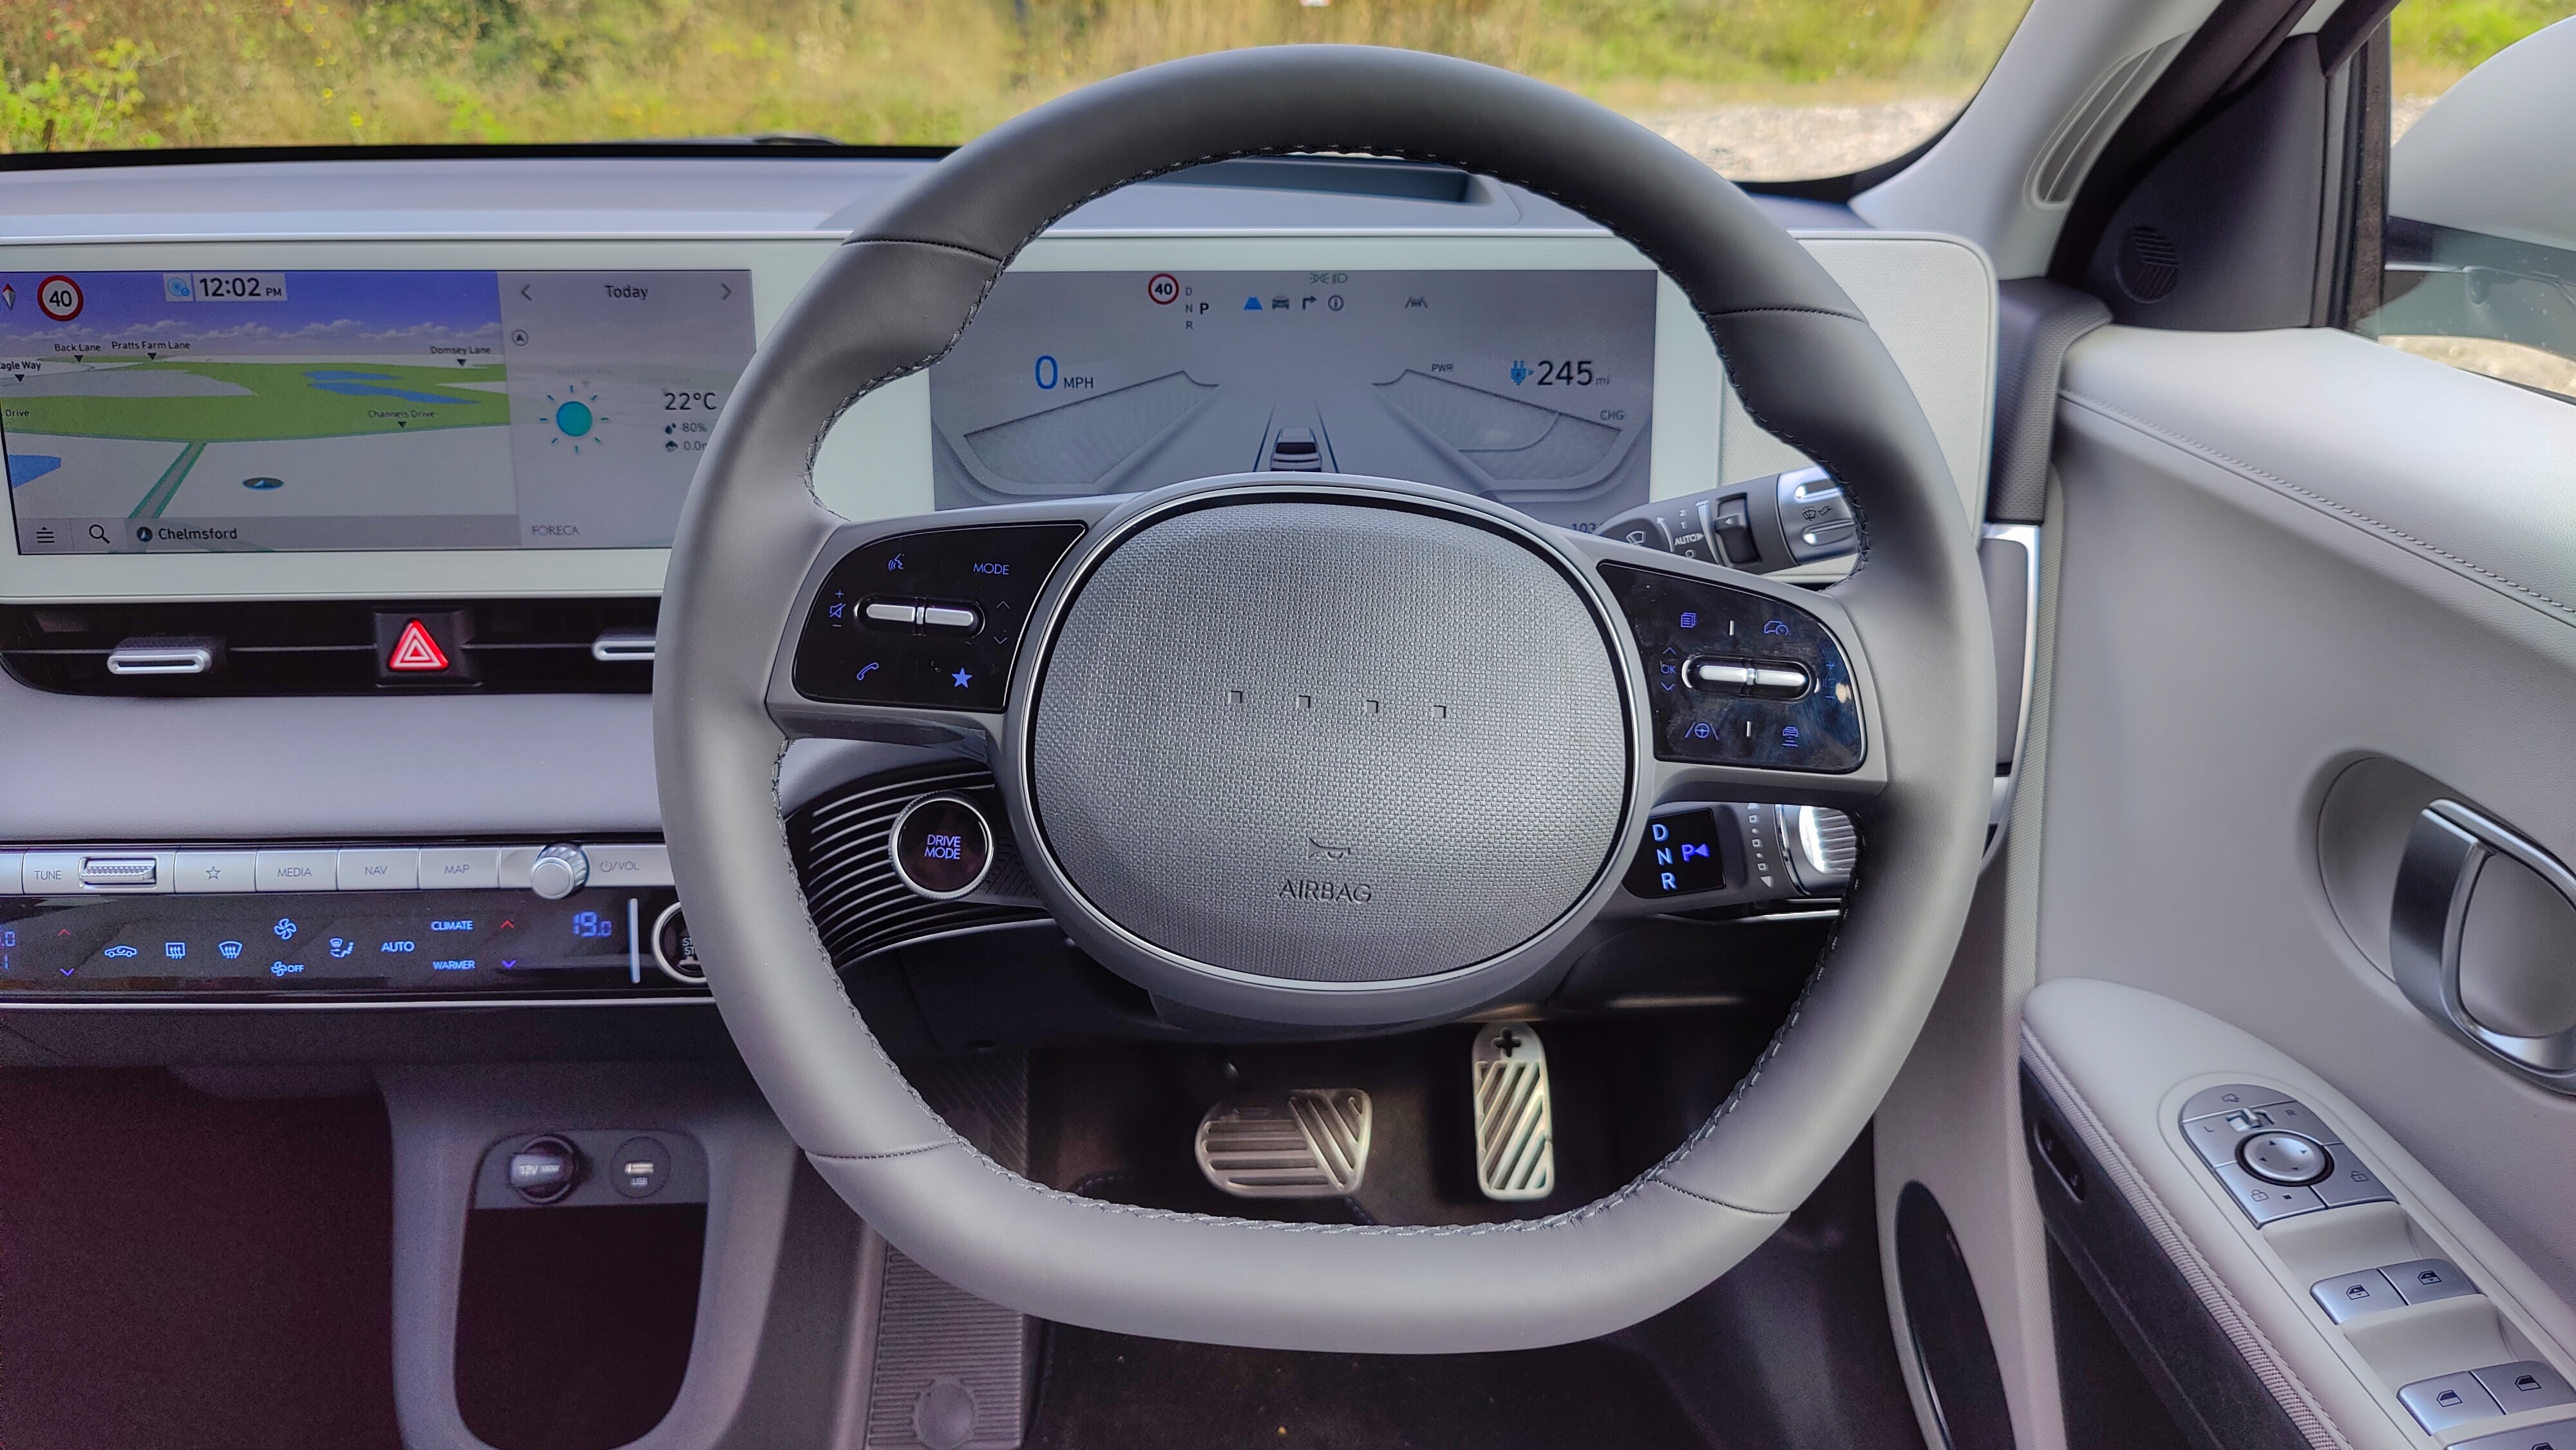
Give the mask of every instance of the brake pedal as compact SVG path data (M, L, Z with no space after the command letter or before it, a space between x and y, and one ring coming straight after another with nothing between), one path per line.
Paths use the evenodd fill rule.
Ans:
M1478 1187L1486 1197L1500 1201L1524 1201L1545 1198L1554 1187L1552 1110L1545 1055L1535 1030L1523 1023L1492 1023L1477 1033L1470 1058L1474 1100Z
M1347 1089L1296 1089L1283 1092L1260 1093L1224 1100L1208 1110L1196 1133L1196 1157L1209 1183L1238 1198L1344 1198L1358 1191L1365 1173L1371 1138L1372 1108L1368 1093Z

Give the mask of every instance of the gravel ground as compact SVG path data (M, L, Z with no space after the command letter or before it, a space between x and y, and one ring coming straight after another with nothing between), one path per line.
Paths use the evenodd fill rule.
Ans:
M1900 156L1937 133L1956 113L1962 102L1955 98L1935 97L1849 105L1731 104L1702 110L1644 113L1636 118L1734 180L1789 180L1842 175ZM2392 137L2402 137L2437 97L2407 94L2393 99Z
M1940 130L1960 110L1961 99L1937 97L1848 105L1731 104L1704 110L1642 114L1637 119L1735 180L1787 180L1842 175L1902 155Z

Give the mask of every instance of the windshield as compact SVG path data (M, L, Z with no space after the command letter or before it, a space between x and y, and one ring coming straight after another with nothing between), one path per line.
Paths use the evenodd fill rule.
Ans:
M1993 66L2028 0L783 0L10 0L0 6L0 140L10 152L281 145L542 143L794 134L872 145L953 145L1079 84L1169 58L1232 47L1301 41L1373 43L1447 52L1549 79L1640 119L1738 180L1841 176L1908 153L1944 128Z

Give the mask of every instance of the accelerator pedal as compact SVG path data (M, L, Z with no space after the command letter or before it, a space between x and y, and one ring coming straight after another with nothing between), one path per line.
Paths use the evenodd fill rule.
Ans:
M1297 1089L1232 1097L1209 1109L1196 1133L1196 1159L1209 1182L1230 1195L1248 1198L1304 1199L1346 1197L1358 1191L1365 1173L1371 1138L1372 1108L1368 1093L1349 1089Z
M1545 1198L1554 1188L1552 1109L1545 1054L1534 1028L1520 1023L1492 1023L1479 1030L1471 1052L1471 1071L1474 1100L1478 1187L1487 1198L1500 1201L1525 1201Z

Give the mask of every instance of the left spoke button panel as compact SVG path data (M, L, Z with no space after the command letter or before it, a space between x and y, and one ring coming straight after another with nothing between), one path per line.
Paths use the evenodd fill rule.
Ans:
M1762 594L1652 570L1604 562L1599 570L1622 606L1641 652L1653 717L1656 754L1660 759L1839 773L1859 767L1865 748L1858 695L1847 658L1830 630L1815 615Z
M854 550L834 565L815 599L796 650L793 678L798 692L813 700L990 711L1002 709L1014 654L1033 603L1053 568L1083 532L1083 525L1069 522L969 527L915 532L876 539Z

